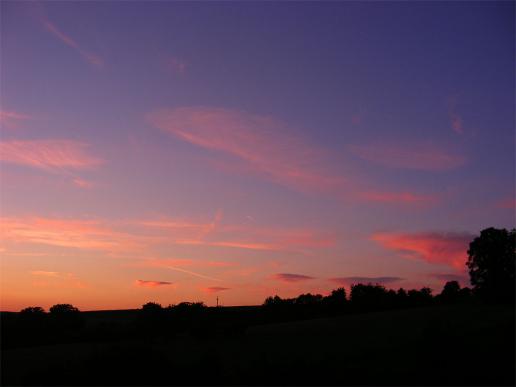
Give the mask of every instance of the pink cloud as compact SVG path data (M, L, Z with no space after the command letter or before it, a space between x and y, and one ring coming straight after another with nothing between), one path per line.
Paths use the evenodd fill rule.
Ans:
M243 160L256 171L279 183L291 186L327 190L343 184L343 179L337 176L326 173L320 159L323 153L293 135L288 135L286 125L269 117L253 115L238 111L216 108L187 108L181 108L155 111L147 115L148 122L162 130L200 147L221 152Z
M183 60L179 58L175 57L168 57L166 60L166 65L168 69L175 73L177 73L181 75L185 73L187 67L187 63Z
M230 290L230 288L224 287L220 287L214 286L216 287L209 287L202 289L206 292L211 294L213 293L222 292L220 291Z
M447 101L449 118L450 122L451 129L456 133L460 135L464 133L463 122L463 121L462 117L458 114L456 109L457 101L457 96L453 96L447 99Z
M165 267L169 266L180 267L232 267L238 264L233 262L219 261L214 261L199 259L192 259L170 258L148 258L141 261L137 266L150 267Z
M469 244L474 236L467 233L450 233L446 234L438 233L377 233L372 236L372 239L388 249L402 253L402 256L409 259L419 259L434 264L441 264L451 266L458 270L465 270L465 263L467 259L467 251Z
M362 122L362 115L360 114L355 114L351 116L351 121L353 125L360 125Z
M515 209L516 207L516 199L512 198L507 198L501 200L496 203L496 207L506 209Z
M85 189L92 188L93 186L94 185L90 182L86 180L78 178L74 178L73 181L73 182L77 187Z
M54 277L60 276L58 272L50 271L43 271L39 270L37 271L31 271L31 274L37 276Z
M87 51L81 48L77 42L60 30L58 28L56 25L47 20L44 20L43 24L47 31L48 31L64 43L70 47L75 49L86 61L95 66L100 67L104 67L104 61L101 57L96 54Z
M278 273L280 274L276 274L271 278L284 282L300 282L314 279L314 277L299 274L283 273Z
M173 283L172 282L160 281L137 280L136 279L135 284L136 286L147 287L157 287L173 285Z
M179 245L225 247L252 250L298 250L304 248L323 248L331 246L337 242L334 234L307 229L283 229L275 227L260 228L254 225L232 225L224 224L221 220L221 213L217 213L214 220L203 222L180 219L172 219L162 218L158 220L148 220L136 222L140 225L159 230L165 234L169 241Z
M452 281L456 281L463 285L467 285L469 282L469 280L465 274L460 275L452 273L433 273L428 276L430 277L438 280L444 282Z
M28 115L13 111L0 110L0 128L15 129L19 126L19 122L30 119L32 118Z
M86 152L87 144L80 142L69 140L32 140L24 141L18 140L0 142L0 161L37 168L52 172L58 172L65 171L69 169L89 169L98 166L102 161L90 155Z
M385 276L383 277L340 277L330 278L329 280L339 285L345 285L347 286L360 283L365 284L371 283L375 284L379 284L383 285L388 284L395 282L403 281L405 279L398 277L391 277Z
M33 282L32 285L39 287L69 288L85 288L86 284L79 279L74 273L65 273L61 272L47 271L38 270L36 271L31 271L30 274L37 277L42 278Z
M109 251L131 251L141 247L140 239L131 235L117 231L99 221L86 220L32 217L10 218L0 217L0 236L2 240L17 243L26 243L50 245L52 246Z
M362 159L391 168L397 168L412 169L430 171L443 171L457 168L465 164L465 159L463 156L449 153L438 147L427 144L408 144L404 146L393 144L388 145L384 144L371 144L367 145L352 145L347 148L356 156Z
M367 201L374 202L405 205L406 204L418 206L425 206L432 205L438 202L439 198L434 195L422 195L409 192L400 192L370 191L360 193L360 198Z
M417 205L430 198L409 193L392 193L388 195L363 194L365 184L355 177L355 173L347 166L345 175L336 171L337 164L330 161L328 152L293 134L293 130L283 123L270 117L250 114L244 112L219 108L191 107L157 110L147 115L147 120L154 126L181 139L199 147L242 160L245 163L236 163L230 160L215 160L216 165L222 169L246 174L254 173L280 184L303 192L322 193L338 198L368 200L388 204ZM455 159L447 158L445 154L435 152L425 157L420 155L419 166L425 168L443 168L446 163L457 162ZM401 160L407 155L400 155Z

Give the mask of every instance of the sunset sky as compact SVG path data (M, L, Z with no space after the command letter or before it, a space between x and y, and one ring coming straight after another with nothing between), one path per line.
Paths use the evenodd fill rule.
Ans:
M0 271L1 311L69 302L83 310L136 308L151 300L166 305L186 301L201 301L214 306L217 296L223 305L260 305L268 295L291 297L308 292L325 294L337 287L356 282L377 282L391 288L431 287L436 294L450 278L469 285L465 264L468 244L484 227L511 228L515 227L515 47L514 2L173 2L1 2Z

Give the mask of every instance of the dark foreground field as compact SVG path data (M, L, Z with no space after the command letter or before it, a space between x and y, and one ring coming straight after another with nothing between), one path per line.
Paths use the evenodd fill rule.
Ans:
M126 335L113 341L107 333L102 339L74 340L53 345L2 345L1 372L2 385L306 385L515 385L515 353L514 308L505 306L469 305L450 305L360 314L272 324L247 325L236 332L203 335L188 333L176 334L166 331L136 338ZM101 326L111 323L120 323L119 328L123 330L123 322L134 320L138 311L115 312L83 312L87 324Z

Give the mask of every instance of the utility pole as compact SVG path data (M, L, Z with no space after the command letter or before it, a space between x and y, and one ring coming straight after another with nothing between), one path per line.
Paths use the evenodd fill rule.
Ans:
M219 301L218 295L216 299L217 303L217 308L219 305L218 299Z

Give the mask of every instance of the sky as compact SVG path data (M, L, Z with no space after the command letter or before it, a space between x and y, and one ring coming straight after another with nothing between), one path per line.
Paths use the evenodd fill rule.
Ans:
M306 292L327 294L333 289L361 282L408 289L429 286L438 294L448 279L469 285L466 266L468 243L486 227L515 228L515 23L513 2L361 2L0 2L0 309L16 311L26 307L70 303L84 310L137 308L149 300L167 305L185 301L227 305L256 305L272 294L290 298Z

